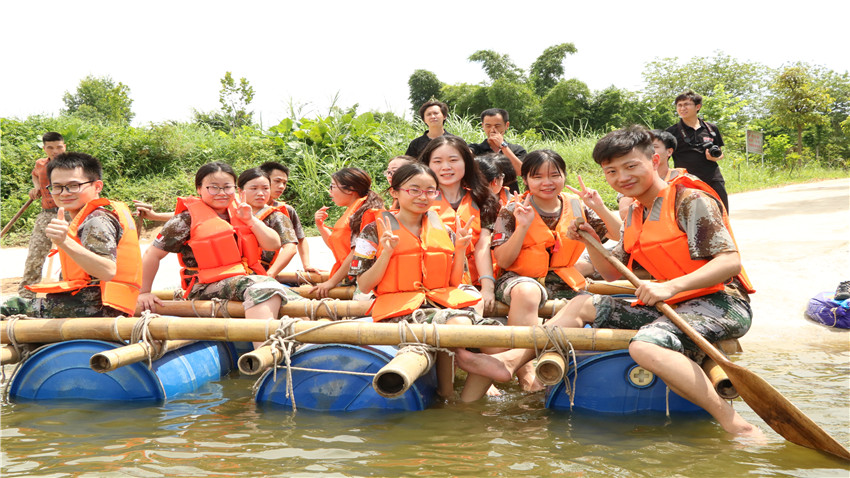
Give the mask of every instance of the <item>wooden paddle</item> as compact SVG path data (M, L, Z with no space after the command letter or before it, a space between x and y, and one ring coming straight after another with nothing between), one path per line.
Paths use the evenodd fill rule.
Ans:
M0 238L6 235L6 233L10 230L12 226L23 214L27 209L34 201L31 197L20 209L7 224L3 228L0 232Z
M827 452L850 461L850 451L838 442L767 382L756 374L730 361L694 329L667 304L659 301L655 306L726 372L732 383L746 403L775 431L789 441L813 449ZM596 250L601 254L637 288L643 283L624 265L616 258L597 240L585 231L578 229L580 235Z

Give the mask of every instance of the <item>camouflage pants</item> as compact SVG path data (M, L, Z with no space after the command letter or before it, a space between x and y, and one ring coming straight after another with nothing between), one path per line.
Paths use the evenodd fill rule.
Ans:
M511 304L511 291L514 286L522 282L530 282L535 284L541 289L541 295L540 306L542 307L548 299L564 299L569 300L580 294L586 293L582 291L576 291L566 284L558 275L550 271L542 282L530 277L523 276L511 271L505 271L497 280L495 288L495 299L507 305Z
M44 298L29 298L14 296L6 298L0 306L0 314L7 316L21 314L31 317L49 318L100 317L116 317L124 313L109 306L103 306L100 297L100 289L95 287L81 290L78 294L64 293L47 294Z
M503 325L498 320L491 318L486 318L479 315L470 307L459 309L452 309L442 308L438 306L424 305L411 314L391 318L381 321L381 323L397 323L403 320L413 323L431 323L441 325L446 324L450 318L458 318L467 319L470 323L465 325Z
M206 284L195 283L186 298L190 300L194 299L205 300L216 298L243 302L243 308L248 309L269 300L276 295L281 297L283 305L290 301L305 300L299 295L280 283L274 278L266 276L252 275L230 277L216 282Z
M604 295L594 295L592 300L597 312L593 327L638 330L637 335L631 339L650 343L682 353L698 363L702 361L705 355L693 342L655 307L643 306L632 306L627 301ZM718 292L676 304L676 312L684 319L701 335L711 343L742 337L750 327L752 319L752 310L747 300L722 292Z
M31 285L40 283L42 279L42 272L45 260L52 247L52 243L45 233L46 227L57 214L58 208L43 210L36 218L32 233L29 241L28 250L23 276L18 292L19 297L32 299L36 297L35 293L25 288L26 285ZM70 216L66 213L66 219L70 221Z

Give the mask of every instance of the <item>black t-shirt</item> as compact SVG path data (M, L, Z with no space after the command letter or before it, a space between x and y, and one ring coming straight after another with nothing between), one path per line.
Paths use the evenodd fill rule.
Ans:
M427 129L423 135L416 138L410 142L405 154L414 158L418 159L423 150L425 149L432 138L431 138L426 134L428 133ZM444 130L443 135L455 136Z
M499 153L493 151L488 141L486 139L480 143L472 143L468 145L475 156L478 156L490 153ZM508 143L508 147L521 162L528 152L521 146L520 145ZM503 186L508 188L513 193L518 193L517 176L509 177L505 176Z
M709 140L718 146L725 146L720 132L714 124L699 120L699 127L695 130L681 121L665 130L670 133L677 139L677 146L673 154L674 167L687 169L688 173L696 176L704 181L722 181L723 177L717 162L706 159L705 149L700 146Z

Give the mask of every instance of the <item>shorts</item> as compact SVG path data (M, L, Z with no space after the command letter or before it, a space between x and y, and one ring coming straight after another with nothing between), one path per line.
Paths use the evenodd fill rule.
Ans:
M682 353L698 363L706 356L688 337L656 308L644 305L634 306L622 299L604 295L594 295L592 301L597 313L593 326L598 328L629 329L639 331L630 341L642 341ZM752 311L748 300L723 292L722 291L682 302L674 306L677 313L684 319L702 336L713 344L728 339L736 339L744 335L750 328L752 319Z
M510 295L511 289L517 284L521 282L532 282L536 284L541 291L541 297L539 306L542 307L549 299L561 299L568 300L583 294L588 294L584 291L577 291L568 286L555 272L549 272L542 282L533 278L523 276L510 271L506 271L501 275L497 281L495 289L495 299L509 306L511 300Z
M245 309L251 308L270 299L275 296L281 297L283 306L290 301L305 300L301 296L278 282L275 278L257 275L246 275L226 278L212 283L195 283L186 298L188 300L198 299L205 300L216 298L228 300L242 301Z

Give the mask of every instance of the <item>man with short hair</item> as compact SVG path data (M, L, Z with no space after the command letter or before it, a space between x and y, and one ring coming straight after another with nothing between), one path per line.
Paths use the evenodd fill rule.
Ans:
M521 174L522 160L527 152L522 146L506 142L503 137L510 125L509 114L506 110L498 108L491 108L481 112L481 120L482 128L485 134L485 139L480 143L468 144L474 155L478 156L493 152L501 153L508 158L513 166L515 174L504 177L504 186L509 188L512 193L518 193L517 177Z
M709 412L728 433L760 437L761 432L742 417L717 393L698 363L706 356L695 343L653 306L661 301L676 305L678 314L688 321L699 334L712 343L743 336L750 327L753 316L748 295L754 291L741 266L741 260L725 213L714 191L695 177L685 174L668 183L656 173L660 157L654 151L651 134L641 126L611 132L598 141L593 151L593 159L600 166L609 185L618 192L635 199L619 241L610 253L623 263L640 262L659 282L643 282L634 292L640 302L634 305L622 299L606 295L578 295L546 323L546 327L591 327L639 330L629 343L629 353L636 363L661 378L671 390ZM536 355L531 349L514 349L494 355L476 354L459 348L456 357L460 367L470 373L507 382L517 370ZM615 280L622 275L596 248L589 247L590 259L605 280ZM566 229L568 238L588 243L578 229L595 237L596 233L588 224L575 221Z
M52 197L46 189L49 183L47 172L47 166L58 155L64 153L66 148L63 136L57 132L47 132L42 137L42 148L46 156L37 160L31 174L33 187L28 193L30 198L34 200L41 198L41 205L42 211L37 215L28 246L28 251L22 280L19 286L18 295L22 297L35 298L35 293L27 289L26 286L38 283L42 280L42 272L45 260L51 248L51 242L45 234L45 229L52 219L56 217L57 207Z
M141 283L141 255L135 223L128 207L123 203L99 197L103 186L101 165L97 159L87 154L70 152L58 155L47 164L46 173L50 181L44 192L49 192L57 208L53 218L45 228L45 235L56 246L62 268L62 282L28 285L30 291L46 293L46 297L32 298L13 296L3 301L0 313L5 315L22 314L33 317L54 318L133 315ZM74 219L66 221L65 211Z
M443 135L452 135L445 130L445 123L448 117L448 105L441 101L433 99L424 103L420 108L418 112L420 117L428 128L423 134L410 142L405 154L418 159L421 153L432 139L436 138Z
M279 162L273 161L268 161L258 167L269 176L271 186L268 205L276 208L287 216L292 224L297 240L297 251L302 263L303 270L310 272L320 272L311 265L308 240L307 242L300 219L294 207L282 201L277 201L286 189L288 184L290 171L288 167ZM279 271L286 267L293 256L280 258L280 262L276 261L275 265L275 269Z
M716 125L706 122L698 117L698 113L702 105L702 97L690 90L677 96L674 103L681 121L665 130L674 135L677 141L677 146L673 154L674 167L687 169L688 173L696 176L713 188L720 198L728 213L729 208L728 197L725 187L725 181L717 162L725 157L720 147L724 146L723 139Z

